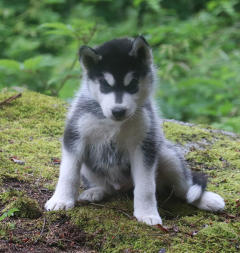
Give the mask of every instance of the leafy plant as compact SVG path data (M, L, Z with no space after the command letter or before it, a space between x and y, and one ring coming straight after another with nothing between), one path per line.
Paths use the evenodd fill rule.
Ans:
M3 213L0 217L0 222L4 220L5 218L9 217L14 216L14 213L20 211L16 208L13 208L9 210L8 211Z

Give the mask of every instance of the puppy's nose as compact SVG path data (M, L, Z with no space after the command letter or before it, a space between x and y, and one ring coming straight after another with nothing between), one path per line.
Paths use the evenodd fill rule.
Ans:
M112 109L112 114L116 120L122 120L124 117L126 113L126 109L121 107L116 107Z

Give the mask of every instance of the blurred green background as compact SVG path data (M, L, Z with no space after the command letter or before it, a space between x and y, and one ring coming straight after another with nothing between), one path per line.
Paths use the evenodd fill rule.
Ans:
M79 47L83 44L95 45L117 37L144 35L152 47L158 76L156 97L161 109L163 117L196 123L207 124L223 129L240 133L240 0L114 0L40 0L0 0L0 88L17 86L24 87L46 94L70 100L79 86L79 78L81 74L77 52Z

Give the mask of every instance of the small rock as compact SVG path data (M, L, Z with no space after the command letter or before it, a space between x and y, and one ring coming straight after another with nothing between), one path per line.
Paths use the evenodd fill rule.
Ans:
M19 164L20 165L25 165L25 162L16 158L17 157L10 157L10 160L14 162L15 163Z
M161 249L160 249L158 253L165 253L167 251L165 250L167 249L163 248Z

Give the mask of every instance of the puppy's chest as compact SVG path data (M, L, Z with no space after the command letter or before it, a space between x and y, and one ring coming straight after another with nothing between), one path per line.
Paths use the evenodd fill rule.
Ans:
M127 175L130 173L130 164L128 151L119 147L112 139L111 141L100 144L99 143L86 145L86 148L84 154L84 161L87 166L95 173L99 174L99 175L111 178L116 177Z
M95 124L91 124L89 128L85 128L84 133L85 138L84 149L83 161L91 171L107 179L113 185L117 184L121 184L131 177L130 172L130 161L129 150L132 150L139 142L140 137L139 135L139 131L136 131L135 125L128 124L122 125L118 123L105 120L100 120Z

